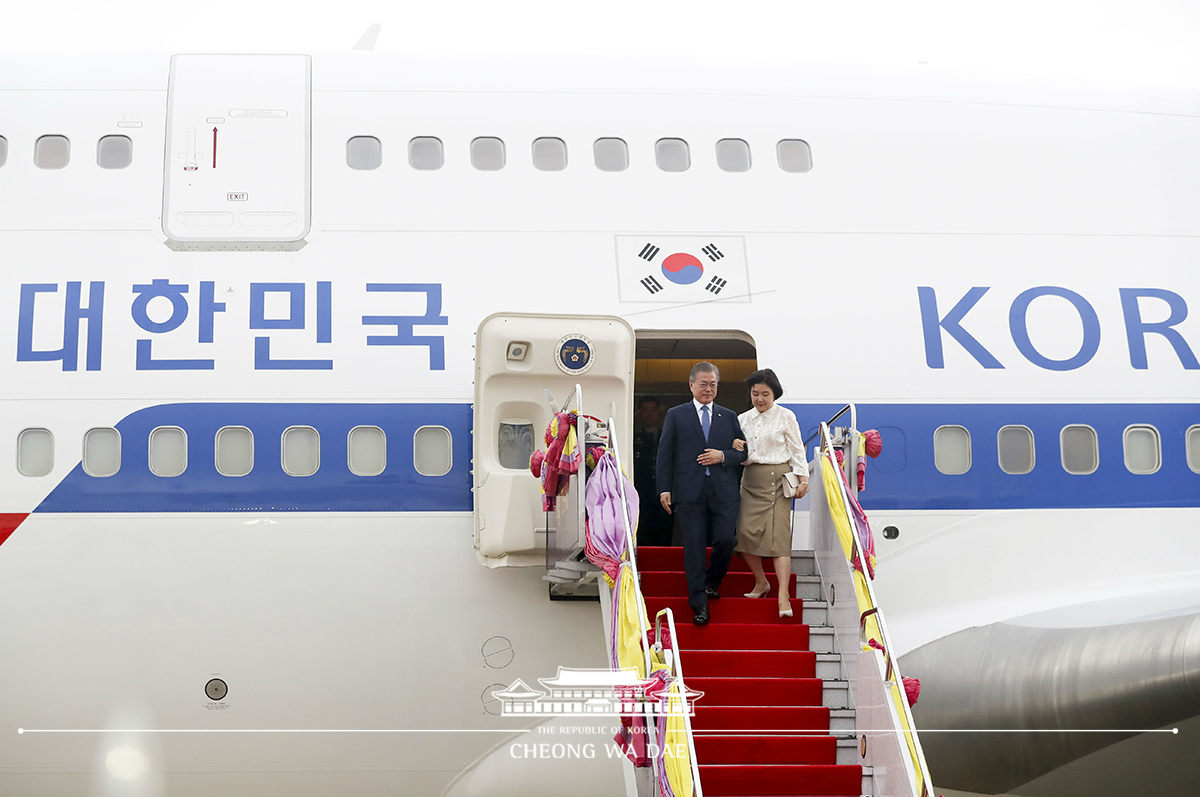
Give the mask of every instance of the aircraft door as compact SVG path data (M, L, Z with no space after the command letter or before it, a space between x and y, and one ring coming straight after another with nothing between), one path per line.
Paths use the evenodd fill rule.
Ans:
M531 452L545 448L543 436L553 414L545 390L567 409L575 408L564 404L578 383L583 391L583 414L615 419L618 445L627 471L632 442L632 399L635 347L634 331L625 320L613 316L555 315L505 313L489 316L479 327L476 338L473 461L475 545L480 562L491 567L514 566L545 566L546 519L542 509L540 485L528 468Z

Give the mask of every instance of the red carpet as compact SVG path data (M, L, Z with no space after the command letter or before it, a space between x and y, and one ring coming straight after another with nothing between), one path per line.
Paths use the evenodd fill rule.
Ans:
M769 576L773 588L765 599L747 599L740 596L753 588L754 578L743 560L736 555L720 589L721 599L709 601L710 623L702 627L692 625L693 614L688 606L681 547L638 548L638 567L650 622L659 610L670 607L674 612L683 673L688 687L705 693L697 702L692 723L703 792L714 797L806 797L861 794L862 767L836 764L837 740L829 734L829 709L822 706L822 682L815 678L816 655L808 650L809 628L801 622L803 601L792 598L793 618L779 618L774 576ZM790 580L790 594L795 594L795 577Z

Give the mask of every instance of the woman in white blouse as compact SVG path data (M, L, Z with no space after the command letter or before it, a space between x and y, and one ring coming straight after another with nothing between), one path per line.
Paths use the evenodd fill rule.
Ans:
M800 488L795 498L801 498L808 490L808 472L805 448L797 420L793 412L775 403L782 395L782 387L771 368L754 372L747 380L753 408L738 417L747 440L735 442L736 448L749 447L741 485L741 502L738 522L736 551L742 555L755 575L756 583L754 590L744 595L749 598L764 597L769 591L770 585L764 573L762 558L771 557L780 588L778 597L780 617L792 617L789 592L791 556L790 498L784 494L784 474L792 470L800 476Z

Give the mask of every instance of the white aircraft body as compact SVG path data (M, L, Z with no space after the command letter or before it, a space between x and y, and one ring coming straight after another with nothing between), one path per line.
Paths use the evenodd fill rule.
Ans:
M514 760L490 691L567 667L604 667L603 631L595 603L549 601L535 479L501 459L500 426L528 427L538 441L550 416L543 386L561 400L581 379L628 452L637 377L633 345L683 338L719 360L730 346L778 372L806 433L848 400L856 402L860 428L880 428L885 452L867 464L863 502L879 535L878 591L902 655L987 627L1079 630L1192 617L1200 610L1200 363L1200 193L1200 103L1195 96L1107 86L1025 84L936 74L793 66L459 61L358 52L321 55L10 56L0 59L0 447L0 710L0 795L606 794L624 787L612 762ZM982 791L1118 793L1126 775L1171 786L1196 775L1198 710L1181 706L1125 730L1180 726L1180 735L1139 734L1011 777L968 759L965 772L937 785ZM566 339L586 341L589 371L554 365ZM1140 671L1136 663L1111 675L1136 705ZM739 403L743 386L727 377L717 401ZM1153 765L1113 770L1133 749Z

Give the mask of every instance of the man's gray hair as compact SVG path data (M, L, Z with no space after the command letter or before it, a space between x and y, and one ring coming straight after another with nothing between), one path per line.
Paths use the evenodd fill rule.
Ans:
M719 369L713 364L708 362L699 362L691 370L689 377L689 382L694 382L700 373L711 372L715 374L719 383L720 375Z

